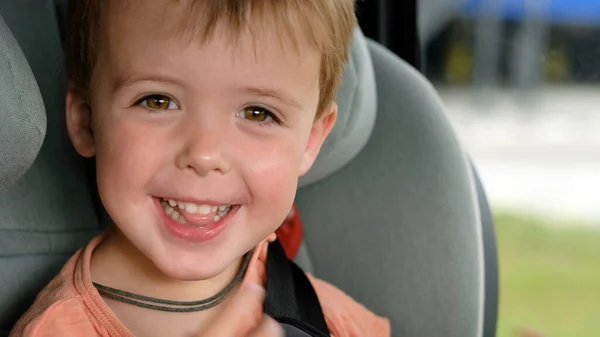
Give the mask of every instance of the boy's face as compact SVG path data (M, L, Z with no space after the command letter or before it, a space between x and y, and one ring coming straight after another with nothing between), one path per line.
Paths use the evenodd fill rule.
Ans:
M306 44L297 50L292 43L280 45L275 28L253 35L243 33L239 40L232 41L226 28L219 26L213 39L202 45L195 38L186 39L168 32L169 22L177 22L177 12L166 2L153 2L143 10L126 9L110 15L92 80L89 106L72 90L67 96L68 128L75 147L84 156L96 156L98 188L104 205L118 227L132 245L152 261L157 268L170 277L189 280L204 279L215 276L276 229L290 210L296 191L298 178L310 168L324 139L333 126L336 115L335 106L315 121L319 92L320 52Z

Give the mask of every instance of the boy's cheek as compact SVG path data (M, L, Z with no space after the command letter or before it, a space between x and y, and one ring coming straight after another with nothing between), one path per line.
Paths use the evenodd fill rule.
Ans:
M165 146L168 142L163 132L155 129L136 125L133 123L122 122L110 120L98 122L99 129L96 133L96 140L98 151L103 152L105 156L121 160L145 159L150 154L158 155L162 152L161 147Z
M137 139L133 138L130 140L124 139L121 141L109 141L99 142L97 146L97 157L96 161L99 183L107 183L115 186L119 186L120 193L130 194L132 188L141 190L151 179L153 172L157 170L161 161L160 150L157 144L146 144L150 146L143 146L143 139Z

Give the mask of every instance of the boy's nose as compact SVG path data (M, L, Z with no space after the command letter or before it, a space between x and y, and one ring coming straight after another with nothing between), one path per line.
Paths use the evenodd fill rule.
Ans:
M176 159L176 164L179 169L186 170L192 170L200 176L204 176L211 172L223 174L229 171L230 165L223 154L223 137L221 137L219 132L214 130L210 131L206 130L195 130L186 145L178 155Z

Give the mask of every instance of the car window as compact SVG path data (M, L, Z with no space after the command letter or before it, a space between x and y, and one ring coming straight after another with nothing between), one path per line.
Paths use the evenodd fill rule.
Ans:
M594 0L423 0L420 4L420 26L423 49L423 71L436 87L447 106L450 118L459 136L473 158L481 175L495 217L500 265L500 308L498 337L560 336L583 337L600 336L600 99L600 1Z

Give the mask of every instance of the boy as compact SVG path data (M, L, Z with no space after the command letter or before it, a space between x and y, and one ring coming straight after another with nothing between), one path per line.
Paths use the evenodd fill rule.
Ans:
M67 128L74 147L83 157L96 157L98 187L102 202L116 225L73 256L14 329L13 336L146 336L249 335L274 336L282 333L272 320L252 313L261 312L261 291L251 290L264 286L266 246L292 206L298 178L310 169L323 142L335 123L337 108L334 101L356 20L353 0L269 0L257 1L223 0L71 0L70 7L67 59L70 84L67 95ZM389 336L389 324L325 282L310 278L321 303L329 331L336 336ZM236 290L235 284L246 270L244 284ZM198 310L185 310L194 300ZM220 302L231 292L230 304Z

